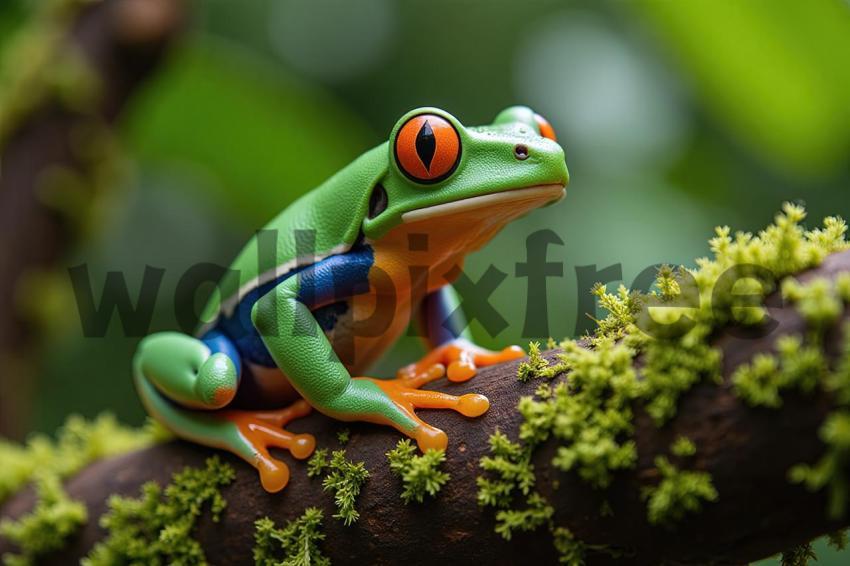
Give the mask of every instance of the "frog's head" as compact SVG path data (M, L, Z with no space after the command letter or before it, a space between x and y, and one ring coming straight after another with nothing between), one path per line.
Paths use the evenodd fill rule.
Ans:
M394 126L386 146L388 165L385 174L372 190L368 216L363 223L363 231L367 238L377 239L400 224L421 224L444 220L457 226L468 220L492 218L506 222L531 210L558 201L564 196L569 177L563 150L555 140L555 133L547 121L527 107L515 106L502 111L489 126L466 127L450 114L437 108L420 108L407 113Z

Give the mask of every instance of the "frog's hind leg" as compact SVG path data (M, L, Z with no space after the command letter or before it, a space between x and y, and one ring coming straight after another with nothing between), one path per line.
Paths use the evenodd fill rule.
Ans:
M276 492L288 483L289 471L286 464L272 457L268 451L269 446L287 449L298 459L307 458L312 452L316 442L311 435L290 433L282 428L285 424L310 412L311 408L305 401L301 400L286 408L274 411L256 411L215 410L228 403L233 398L238 381L238 365L227 351L227 345L207 341L203 342L178 333L160 333L145 339L140 345L133 362L135 386L149 414L179 437L207 446L228 450L256 467L260 473L262 484L267 491Z

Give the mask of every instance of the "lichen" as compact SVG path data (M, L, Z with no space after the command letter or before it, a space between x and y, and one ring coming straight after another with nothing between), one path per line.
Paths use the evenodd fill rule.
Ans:
M359 514L354 507L358 496L364 483L369 478L369 473L363 462L354 463L346 459L346 453L345 449L334 451L328 461L326 449L318 449L308 462L308 476L315 477L326 474L323 481L323 489L332 493L338 512L332 517L341 519L347 527L359 519Z
M7 554L3 556L3 561L6 566L26 566L36 563L38 557L62 548L69 537L79 529L87 521L87 511L84 505L69 498L56 474L40 474L35 481L37 501L31 512L14 521L3 519L0 523L0 536L7 539L19 548L20 554Z
M326 536L321 530L323 514L320 509L309 507L299 518L289 521L284 528L278 528L270 518L265 517L255 521L255 545L253 549L253 557L256 566L330 566L330 560L322 554L319 544Z
M112 495L108 502L109 510L99 521L108 534L107 538L97 544L82 562L83 566L110 566L116 564L207 564L202 547L191 535L205 508L209 507L212 520L217 522L227 504L219 489L230 484L236 478L232 466L223 463L216 457L210 457L203 469L188 467L173 475L170 484L164 489L155 482L148 482L141 487L141 497L135 499Z
M422 503L426 495L433 497L440 491L442 487L450 478L449 474L440 470L440 466L445 462L445 451L430 449L421 455L417 455L417 449L409 439L403 439L398 442L396 448L386 453L392 473L400 477L404 487L400 497L406 504L412 501Z

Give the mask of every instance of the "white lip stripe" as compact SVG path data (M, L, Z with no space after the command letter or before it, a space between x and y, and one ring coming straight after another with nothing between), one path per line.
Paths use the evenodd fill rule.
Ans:
M558 184L541 185L492 193L445 203L407 212L402 214L402 222L410 223L455 213L487 207L499 202L508 202L512 200L524 200L528 198L551 196L553 201L558 200L565 194L565 186Z

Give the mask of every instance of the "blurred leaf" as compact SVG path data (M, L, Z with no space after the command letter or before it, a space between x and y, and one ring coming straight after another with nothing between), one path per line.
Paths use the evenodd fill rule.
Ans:
M823 0L799 3L794 0L692 0L685 1L641 0L634 5L645 14L691 77L705 105L732 132L779 171L800 176L819 177L835 174L845 165L850 142L850 64L850 9L844 0Z
M174 56L167 69L157 78L135 109L128 123L130 143L141 158L160 164L180 165L201 175L214 178L212 197L219 200L226 210L257 226L297 197L320 183L377 142L363 123L326 93L283 76L279 68L267 65L250 54L210 40L196 39Z

